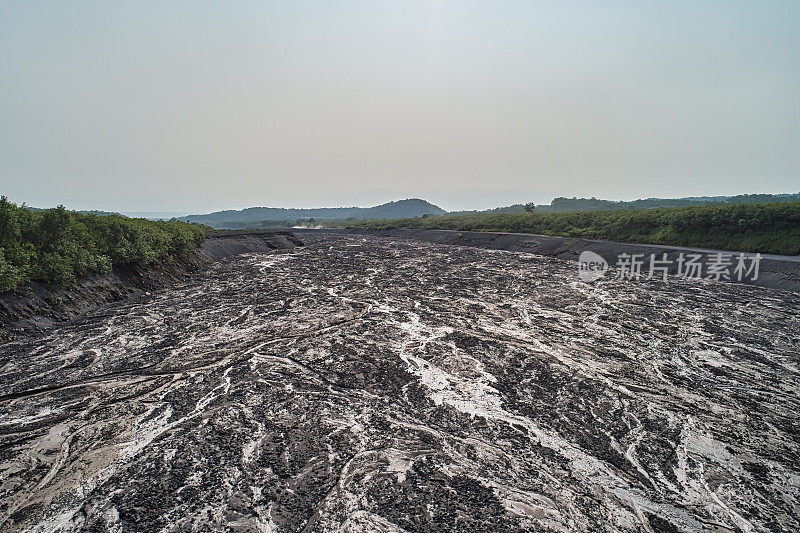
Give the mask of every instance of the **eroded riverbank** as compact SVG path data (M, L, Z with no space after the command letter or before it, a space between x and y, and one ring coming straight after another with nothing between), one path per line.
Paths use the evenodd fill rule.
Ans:
M86 275L73 286L63 287L51 283L30 282L28 286L12 292L0 293L0 340L21 335L29 335L58 326L60 322L80 315L108 303L135 297L144 293L168 288L201 272L215 261L227 260L244 253L260 253L302 246L302 242L292 233L287 231L253 230L216 232L207 238L202 247L184 257L162 260L146 266L119 267L107 274Z

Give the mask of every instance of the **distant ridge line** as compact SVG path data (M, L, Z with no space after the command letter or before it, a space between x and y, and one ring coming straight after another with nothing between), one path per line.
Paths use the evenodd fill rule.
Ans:
M372 207L302 208L287 208L253 207L237 210L227 210L199 215L191 215L178 218L181 220L205 224L218 228L241 228L264 222L295 222L301 220L317 219L322 220L375 219L412 218L427 215L440 215L448 213L443 209L420 198L413 198L385 203Z

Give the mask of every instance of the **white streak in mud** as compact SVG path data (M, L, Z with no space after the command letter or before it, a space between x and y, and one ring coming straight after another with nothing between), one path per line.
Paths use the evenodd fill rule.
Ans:
M629 503L639 516L642 509L657 515L667 516L686 531L703 531L703 525L683 510L668 504L652 502L643 495L641 490L635 488L617 475L608 465L558 436L542 429L529 418L511 413L505 410L498 391L489 385L495 378L481 368L477 369L482 375L474 381L467 381L447 372L430 362L406 352L407 346L417 343L427 343L453 330L445 327L429 327L422 324L417 313L404 311L411 320L397 323L411 339L400 347L400 358L406 363L408 372L418 377L423 385L429 390L428 395L436 405L447 405L472 416L479 416L525 427L534 442L551 449L569 461L574 474L583 477L604 490Z
M280 254L270 255L267 259L263 259L264 255L259 254L251 256L257 259L256 266L260 268L263 274L268 268L290 260L296 256L292 254Z
M198 401L194 410L185 416L168 423L174 411L171 405L160 403L152 407L139 417L139 421L131 429L132 440L118 444L119 450L116 458L111 465L100 471L94 479L86 481L92 486L97 486L106 480L117 471L129 463L157 438L172 429L202 414L207 406L216 398L229 392L231 385L229 374L231 367L225 370L223 376L224 382L218 385ZM76 507L62 513L51 521L49 527L57 529L67 527L80 507ZM217 394L218 389L225 389L221 394ZM158 415L152 416L160 410Z
M753 526L739 514L723 502L706 481L703 474L703 465L701 461L692 460L690 465L690 454L713 461L731 470L742 470L732 466L730 453L725 449L724 445L699 431L695 424L694 419L690 416L687 420L681 433L680 444L675 450L678 457L678 466L674 470L676 477L684 489L683 493L687 501L699 505L703 505L713 511L714 504L723 510L741 531L749 532L753 530Z

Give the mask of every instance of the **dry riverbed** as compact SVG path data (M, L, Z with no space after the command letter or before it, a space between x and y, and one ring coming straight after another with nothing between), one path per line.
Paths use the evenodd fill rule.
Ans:
M785 531L800 530L800 389L799 385L800 311L797 294L744 285L681 280L641 282L606 279L591 285L578 281L575 263L549 257L356 235L305 233L304 248L239 256L171 289L104 307L40 335L0 345L0 530L154 531L226 529L232 531Z

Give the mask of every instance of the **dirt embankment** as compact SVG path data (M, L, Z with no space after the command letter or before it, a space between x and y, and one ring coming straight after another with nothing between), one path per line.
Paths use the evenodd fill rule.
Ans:
M220 232L207 239L202 249L203 254L214 261L223 260L240 254L266 252L277 249L287 249L299 246L303 246L303 242L295 236L291 231L248 230L240 231L228 231Z
M207 239L201 249L184 259L172 261L161 261L144 268L132 267L117 269L108 274L87 276L71 287L63 288L45 283L32 282L26 288L12 292L0 294L0 330L7 336L29 333L48 328L56 322L72 318L104 304L166 288L186 279L215 261L223 261L244 253L255 253L303 246L302 241L288 231L233 231L216 233Z

